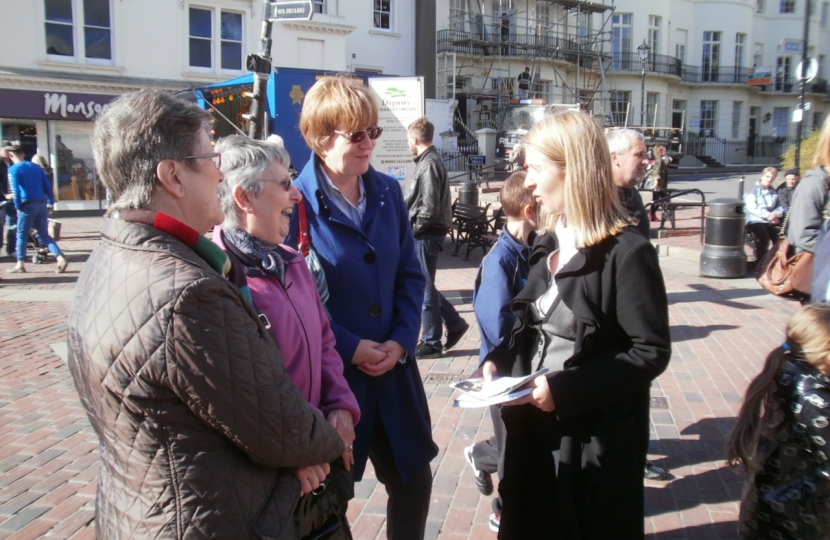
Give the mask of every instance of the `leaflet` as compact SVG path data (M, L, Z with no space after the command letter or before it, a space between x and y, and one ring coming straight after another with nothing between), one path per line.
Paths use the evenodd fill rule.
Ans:
M460 391L464 394L455 400L454 406L461 407L482 407L513 400L531 393L533 389L526 389L520 388L535 378L548 372L548 368L542 368L536 372L522 377L501 377L488 382L481 378L475 378L459 381L449 385L453 388Z

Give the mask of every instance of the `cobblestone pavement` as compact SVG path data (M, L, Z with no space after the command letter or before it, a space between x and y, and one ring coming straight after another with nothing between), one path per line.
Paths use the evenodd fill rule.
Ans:
M697 237L661 240L662 266L669 295L674 355L667 371L653 383L651 459L677 476L671 483L646 481L646 529L650 539L737 538L736 524L742 477L724 466L724 445L747 384L758 371L767 352L782 340L784 323L799 306L765 294L752 279L717 280L698 277L696 257L701 245ZM13 261L9 258L0 260L0 439L0 539L47 538L92 538L97 466L96 439L81 408L65 363L65 326L74 283L85 259L97 242L100 218L65 218L61 244L71 264L65 274L54 274L54 260L42 265L27 264L27 274L5 274ZM480 496L461 453L464 447L493 433L489 417L483 410L455 409L447 382L470 375L478 365L479 336L471 306L472 285L482 252L474 252L469 262L452 256L449 242L439 264L438 285L472 327L459 344L441 358L420 362L440 455L431 463L435 477L427 537L431 539L493 539L497 535L489 530L490 497ZM384 538L386 494L369 469L365 479L356 485L356 496L348 513L356 540Z

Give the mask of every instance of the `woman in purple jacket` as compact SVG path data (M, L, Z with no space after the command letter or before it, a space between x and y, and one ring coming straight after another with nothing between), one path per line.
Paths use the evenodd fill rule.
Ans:
M292 211L302 195L293 185L288 171L289 157L283 146L236 135L221 139L215 147L222 157L221 168L225 176L220 195L225 218L222 228L214 231L213 239L246 274L230 277L238 284L249 288L252 300L265 319L284 357L286 371L310 403L321 411L336 429L345 443L345 449L342 459L347 472L353 464L354 426L360 418L359 406L343 375L343 363L335 347L335 338L317 291L314 279L303 257L295 250L282 244L288 232ZM329 464L321 464L296 471L304 486L316 487L329 473Z

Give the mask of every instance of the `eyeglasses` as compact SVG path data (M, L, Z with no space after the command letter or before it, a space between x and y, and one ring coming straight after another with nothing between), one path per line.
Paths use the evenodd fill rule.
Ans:
M261 182L271 182L276 184L281 187L286 191L290 190L292 183L292 179L289 177L282 179L267 179L263 178L258 180Z
M221 168L221 154L214 152L215 153L209 153L196 155L186 156L184 159L211 158L217 168Z
M334 133L342 136L348 139L352 143L357 144L363 141L368 136L370 140L375 140L380 137L384 129L375 125L374 127L370 127L364 130L360 130L348 133L339 130L335 130Z

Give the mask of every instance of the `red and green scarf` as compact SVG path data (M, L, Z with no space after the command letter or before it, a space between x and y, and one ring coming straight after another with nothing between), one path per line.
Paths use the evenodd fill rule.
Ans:
M205 236L186 224L166 214L149 210L126 210L115 213L112 218L130 222L141 223L162 231L176 238L189 247L223 277L239 287L245 297L251 302L251 296L246 277L244 268L234 266L227 254Z

